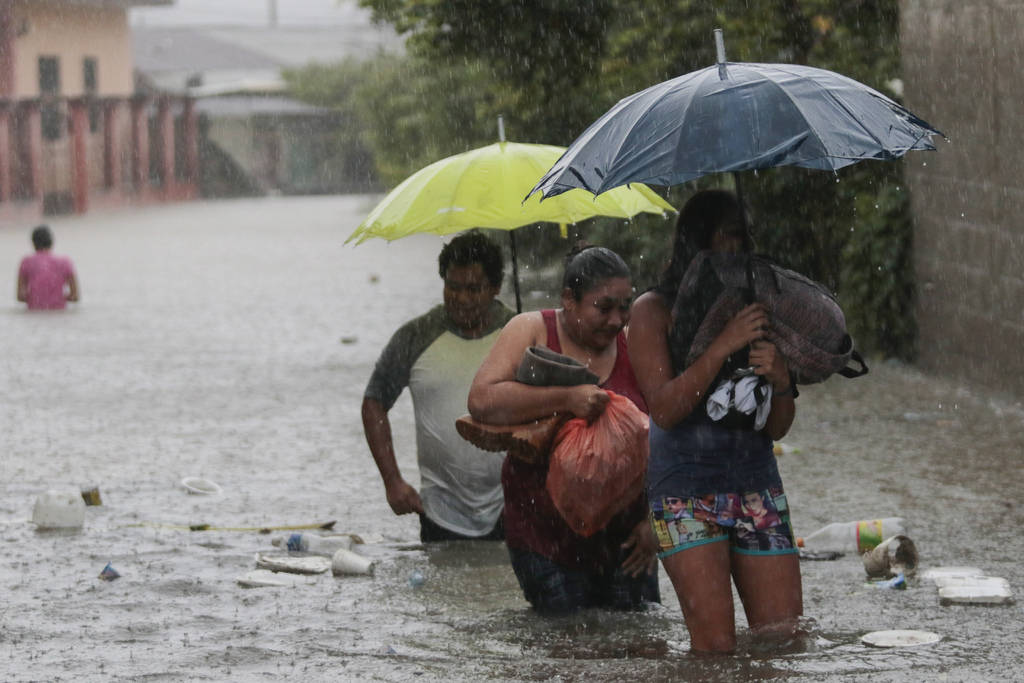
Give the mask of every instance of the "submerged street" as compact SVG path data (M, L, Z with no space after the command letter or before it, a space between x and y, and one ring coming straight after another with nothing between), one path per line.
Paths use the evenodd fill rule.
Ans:
M29 225L0 229L0 342L0 658L8 680L273 680L289 674L313 681L609 681L1009 681L1023 677L1024 645L1018 636L1022 605L941 607L935 587L914 579L905 592L870 587L858 557L802 563L805 612L812 635L798 643L757 644L744 635L736 655L709 659L689 656L686 630L668 580L661 574L663 606L638 615L598 611L567 620L543 620L529 612L500 543L423 548L416 518L393 516L362 434L359 402L379 350L398 326L442 300L436 260L442 241L429 235L352 247L342 244L380 197L348 196L201 202L52 220L56 252L75 260L82 301L64 313L29 314L13 299L18 261L31 250ZM966 564L1007 579L1018 597L1023 590L1024 406L1016 399L924 375L912 368L875 359L867 377L802 388L795 425L785 443L799 450L779 457L797 535L806 535L830 522L902 516L921 556L921 568ZM335 530L364 537L357 551L377 561L373 576L334 578L328 573L292 588L242 588L236 577L255 568L254 553L273 550L271 536L239 531L189 531L179 526L256 527L331 521ZM38 532L28 521L38 493L96 483L104 505L89 508L81 533ZM417 483L411 401L405 394L391 413L400 464L409 481ZM874 649L860 643L862 634L887 628L935 631L942 641L912 648ZM223 487L221 495L189 495L179 481L188 476L206 477ZM122 575L110 583L97 578L108 562ZM422 588L408 585L414 569L426 578Z

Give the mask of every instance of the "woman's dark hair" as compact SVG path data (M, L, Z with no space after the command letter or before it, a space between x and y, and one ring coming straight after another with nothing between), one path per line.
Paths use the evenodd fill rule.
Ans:
M681 280L693 258L701 251L710 248L712 235L719 226L728 226L737 231L741 230L745 222L748 231L751 224L749 213L744 217L744 210L733 191L718 189L708 189L697 192L684 205L677 218L675 236L671 259L662 275L656 290L666 296L674 299Z
M31 239L36 250L42 250L51 248L53 243L52 233L47 225L40 225L34 229L31 235Z
M500 286L503 280L504 272L504 261L501 249L496 242L475 229L458 235L442 248L439 258L439 274L445 279L448 270L452 265L464 267L480 264L491 286Z
M570 289L575 300L580 301L585 293L596 288L601 281L611 278L631 278L631 273L628 266L619 255L608 249L588 244L582 241L576 243L564 259L563 288Z

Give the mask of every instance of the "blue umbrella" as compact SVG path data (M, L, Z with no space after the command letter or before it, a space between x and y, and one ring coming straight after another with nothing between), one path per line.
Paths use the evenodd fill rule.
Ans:
M942 133L889 98L859 82L827 70L796 65L727 62L720 29L715 31L719 64L661 83L620 101L578 137L530 193L549 197L579 187L598 195L612 188L636 182L668 186L682 183L710 173L748 171L788 165L832 171L865 159L894 160L911 150L935 150L931 136Z
M738 199L743 201L739 172L788 165L833 171L865 159L894 160L911 150L935 150L931 137L942 133L891 99L857 81L824 69L795 65L726 62L722 30L715 30L718 64L662 83L623 99L579 136L530 192L549 197L580 187L596 195L616 187L636 182L667 186L683 183L716 172L733 172ZM755 287L751 259L747 259L747 302L753 302ZM745 223L742 228L747 253L751 251L749 232ZM856 360L862 364L861 374L868 372L858 353Z

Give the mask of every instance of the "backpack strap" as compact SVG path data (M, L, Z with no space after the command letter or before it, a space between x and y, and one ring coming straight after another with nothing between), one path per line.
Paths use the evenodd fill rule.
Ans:
M853 349L851 357L851 361L858 363L860 365L860 369L858 370L854 368L846 367L839 371L840 375L847 378L856 378L868 374L869 369L857 350Z

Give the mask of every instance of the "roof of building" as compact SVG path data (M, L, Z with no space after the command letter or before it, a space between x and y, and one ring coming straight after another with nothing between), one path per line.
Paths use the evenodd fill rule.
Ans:
M398 51L402 49L402 41L392 30L362 23L353 25L308 27L289 26L275 28L261 27L190 27L134 28L133 33L133 48L135 69L144 82L157 89L172 92L183 92L187 87L197 85L221 87L228 83L243 80L280 80L280 72L284 69L301 67L313 63L336 63L349 59L368 59L383 51Z
M102 7L118 7L129 8L137 6L165 6L173 4L174 0L64 0L69 4L88 5Z
M226 42L197 29L136 29L132 32L135 69L145 74L181 71L199 72L221 70L251 70L273 69L281 66L278 62L255 51Z
M217 118L247 117L257 114L280 116L285 115L308 115L323 116L335 113L329 109L305 104L286 97L272 97L256 95L230 95L203 98L196 101L196 108L198 112Z
M271 25L282 26L335 26L370 25L370 11L359 6L355 0L175 0L172 6L156 8L140 8L130 11L132 25L136 27L196 27L229 26L266 27Z

